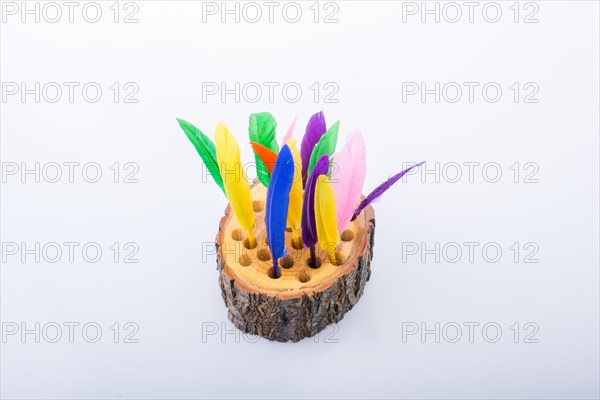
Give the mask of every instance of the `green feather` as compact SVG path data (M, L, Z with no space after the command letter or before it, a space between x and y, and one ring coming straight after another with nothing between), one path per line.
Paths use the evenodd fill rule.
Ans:
M177 118L178 123L190 141L196 149L214 180L225 194L225 191L217 160L215 145L213 141L192 124L182 119Z
M332 156L334 152L336 147L339 127L339 121L338 121L326 131L315 146L311 154L308 170L308 176L309 176L316 162L324 155ZM331 170L328 172L331 173Z
M276 131L277 123L273 116L267 112L251 114L249 120L249 136L251 141L262 145L277 153L279 152L279 147L276 138ZM267 168L259 157L255 152L255 160L257 173L257 177L264 186L268 187L270 179L270 174Z

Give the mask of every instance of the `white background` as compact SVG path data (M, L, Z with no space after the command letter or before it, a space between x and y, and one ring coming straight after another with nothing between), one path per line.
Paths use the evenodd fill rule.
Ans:
M208 15L204 23L202 2L137 1L136 24L121 21L134 8L122 9L116 24L110 2L100 2L103 13L99 23L85 22L79 5L70 24L66 12L58 23L4 14L0 31L1 81L21 83L79 82L72 104L66 94L56 103L19 94L3 97L1 105L1 159L4 173L13 166L71 162L98 162L103 174L99 183L87 183L77 168L73 183L68 182L66 166L58 184L19 173L3 177L1 196L3 259L1 271L1 318L5 332L12 323L31 329L54 322L64 327L57 344L31 334L6 336L1 344L1 396L8 398L279 398L298 397L391 398L598 398L598 313L599 8L597 2L537 1L536 24L522 21L533 9L520 2L519 22L514 22L513 2L499 2L503 14L496 24L483 19L481 1L470 24L465 6L457 23L404 14L402 2L338 1L337 23L323 23L324 3L317 24L309 3L300 3L303 14L299 23L287 23L278 7L271 24L266 15L257 23ZM211 137L217 120L225 121L242 144L244 161L253 160L247 142L247 118L251 112L270 111L278 118L280 137L297 114L299 139L310 115L322 109L329 124L341 119L340 144L352 130L361 129L367 143L368 171L365 193L409 162L427 160L427 169L441 174L414 175L392 189L376 206L377 228L372 277L361 300L336 327L328 328L321 336L291 345L241 336L227 319L219 288L214 255L202 255L202 245L213 241L226 201L212 180L203 181L201 160L176 123L175 117L187 118ZM265 92L258 103L211 96L203 102L203 82L226 82L229 87L250 82L298 82L304 93L296 104L284 99L279 88L272 103ZM31 248L51 242L97 242L104 252L97 264L84 261L79 246L72 264L66 254L56 263L6 253L6 245L14 242ZM402 101L403 83L479 82L472 103L465 93L457 103L414 95ZM112 243L136 242L138 263L113 262ZM114 162L138 164L137 183L112 182ZM136 103L113 102L113 82L137 84ZM513 82L537 84L536 103L514 102ZM412 242L421 250L458 242L464 254L452 263L455 253L408 254ZM315 82L337 84L336 103L326 103L308 88ZM104 89L100 101L91 104L81 96L81 86L95 81ZM481 97L481 86L495 81L504 92L494 104ZM103 328L99 342L88 344L80 330L91 321ZM439 322L439 344L434 334L402 336L410 322L432 330ZM497 263L483 257L482 246L492 242L503 251ZM127 321L137 324L136 343L123 343ZM494 329L481 333L486 322L502 327L502 336L493 344ZM495 170L482 174L483 165L498 165L503 176L494 184ZM65 322L79 322L71 344ZM453 344L452 322L462 327L462 336ZM465 242L479 242L471 263ZM526 322L540 329L525 342ZM471 343L466 322L478 323ZM114 343L113 323L120 323L119 343ZM466 162L479 163L471 180ZM534 248L536 264L523 262ZM208 327L220 329L216 334L202 337ZM515 184L514 164L518 161L520 173ZM513 242L521 248L515 263ZM455 181L457 163L463 176ZM520 334L515 344L515 321Z

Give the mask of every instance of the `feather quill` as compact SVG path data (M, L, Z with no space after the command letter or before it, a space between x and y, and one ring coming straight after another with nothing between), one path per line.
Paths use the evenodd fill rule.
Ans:
M314 148L309 161L308 174L310 175L312 169L317 160L319 160L323 155L327 155L331 157L334 152L336 147L339 128L339 120L334 125L327 130L325 134L323 134Z
M301 156L295 139L291 138L287 143L292 153L294 165L294 176L291 190L290 191L290 197L288 213L287 224L292 230L294 243L301 246L298 230L300 228L302 213L302 198L303 192L302 188L301 165Z
M335 193L337 208L337 225L340 233L344 230L350 221L359 202L366 175L366 153L365 144L360 132L355 132L347 137L345 145L335 157L336 173L331 180L331 184Z
M297 122L297 117L295 117L290 127L282 139L280 146L281 147L287 143L294 135L295 129Z
M177 120L180 126L200 156L215 182L226 195L216 156L215 143L195 126L187 121L178 118Z
M325 154L315 165L310 176L307 178L302 208L302 217L301 221L302 233L302 238L305 246L310 247L314 246L318 241L315 218L315 192L317 176L327 174L329 163L329 157Z
M320 112L313 115L310 119L307 125L305 134L302 140L300 154L301 152L302 168L302 174L303 186L305 187L307 179L309 175L308 170L309 164L313 150L315 146L323 135L327 130L323 112Z
M335 251L340 242L340 238L337 224L336 211L336 200L333 188L327 175L320 175L317 179L315 194L315 216L318 240L320 246L329 253L331 263L335 265L339 264L336 259Z
M362 210L379 197L400 179L406 174L413 169L425 163L425 161L414 165L402 171L391 177L387 180L378 186L368 195L361 201L359 205L356 209L353 214L352 219L353 220L359 215Z
M246 176L243 170L240 155L240 148L238 143L224 123L218 122L216 129L215 136L217 160L220 167L221 175L227 196L234 214L240 225L247 232L250 247L254 247L256 242L252 230L255 224L250 187Z
M265 219L267 238L273 261L273 277L277 278L280 276L278 264L278 259L284 255L285 243L285 233L288 210L289 199L289 195L294 177L294 162L292 154L288 146L284 145L278 155L267 191L267 195L265 213Z
M260 159L266 167L270 175L274 167L277 157L277 153L259 143L254 142L250 142L251 145L255 153Z
M268 148L276 153L280 150L276 138L276 121L270 113L266 112L251 114L249 118L249 133L250 141L258 143ZM255 160L258 180L266 187L267 187L269 183L270 174L267 168L257 154L255 154Z

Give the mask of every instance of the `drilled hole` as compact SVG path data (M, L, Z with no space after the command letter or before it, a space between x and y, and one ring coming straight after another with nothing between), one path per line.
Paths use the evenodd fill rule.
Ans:
M256 240L253 244L253 246L250 246L249 240L247 238L243 240L243 244L246 249L253 249L257 247Z
M242 254L239 259L239 263L243 266L246 267L250 265L251 265L252 261L250 257L246 254Z
M261 247L257 252L257 256L259 260L263 261L267 261L271 259L271 254L268 248L266 247Z
M294 249L298 250L302 250L304 247L303 242L301 237L298 237L298 242L294 241L294 239L291 240L291 245Z
M347 229L342 232L341 237L342 241L348 242L353 240L354 238L354 234L351 230Z
M259 212L264 210L265 206L265 202L261 200L256 200L251 204L253 204L253 208L254 212Z
M306 261L307 266L311 267L312 268L316 268L314 269L321 267L321 260L318 258L316 258L316 266L313 266L311 262L311 258L309 257Z
M289 255L287 255L280 259L280 266L283 268L287 269L292 268L294 264L294 260L292 256L288 254Z
M234 229L232 232L231 236L233 240L238 241L239 241L243 240L244 236L243 230L241 229Z
M272 267L270 268L269 268L267 272L269 277L273 279L277 279L281 277L281 271L279 268L277 271L278 275L276 277L274 273L274 268Z
M298 280L303 283L310 281L311 277L309 273L305 271L302 271L302 272L298 274Z
M335 262L331 262L332 264L333 265L338 266L343 264L345 260L345 258L341 253L337 252L335 252L336 259Z

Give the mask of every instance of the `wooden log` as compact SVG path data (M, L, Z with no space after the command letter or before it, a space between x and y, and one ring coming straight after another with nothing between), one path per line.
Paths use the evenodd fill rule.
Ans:
M264 218L266 188L258 183L252 189L253 206L256 219L254 233L258 244L254 249L249 248L245 233L240 227L228 206L220 223L216 240L219 281L224 301L228 309L228 317L237 328L244 332L264 337L272 341L295 342L316 334L332 323L338 322L359 300L370 277L370 264L373 254L375 223L374 210L369 205L341 234L341 242L335 254L341 261L341 265L331 265L327 252L317 246L318 268L309 267L310 249L292 243L292 233L286 230L287 255L279 261L281 277L277 279L272 278L272 263L270 251L266 241Z

